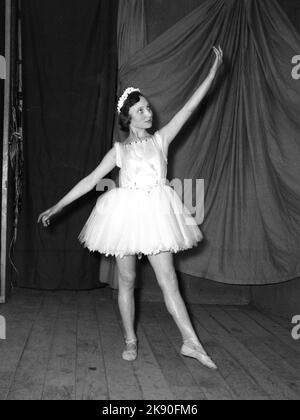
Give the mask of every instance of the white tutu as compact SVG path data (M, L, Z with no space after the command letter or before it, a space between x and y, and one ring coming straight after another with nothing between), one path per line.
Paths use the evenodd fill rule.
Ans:
M113 189L99 197L96 204L79 236L79 240L90 250L110 255L120 256L138 254L156 254L163 251L169 251L176 252L190 248L196 245L203 237L195 221L172 188L168 186L159 186L150 191L121 188Z
M117 151L117 164L121 168L121 187L114 188L99 197L90 215L78 237L81 243L91 251L97 251L106 255L122 256L138 254L139 259L143 254L150 255L165 251L175 252L191 248L204 238L195 220L177 194L165 181L167 159L156 136L152 136L153 141L135 143L135 147L131 144L127 146L115 143ZM152 172L147 171L146 162L150 164ZM160 153L153 153L154 149ZM138 164L134 164L133 157ZM141 156L145 157L141 162ZM153 175L153 167L155 167L155 171ZM141 164L143 171L141 175ZM147 187L144 181L147 180ZM152 185L149 186L149 179Z

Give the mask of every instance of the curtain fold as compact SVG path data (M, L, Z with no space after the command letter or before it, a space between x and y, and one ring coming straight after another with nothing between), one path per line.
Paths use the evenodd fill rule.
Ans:
M147 45L147 33L145 0L125 0L119 2L118 15L118 25L117 29L118 37L118 67L119 71L124 66L131 62L132 57L138 52L144 49ZM115 113L114 132L114 139L125 140L127 133L120 130L118 122L118 115ZM120 83L120 80L118 77L118 96L122 95ZM124 89L128 87L127 85Z
M156 112L156 123L154 129L161 127L179 110L205 77L213 61L212 46L221 44L225 54L225 62L222 70L205 100L174 141L169 151L169 179L205 179L205 217L201 226L205 239L197 248L177 254L174 259L177 270L184 273L225 283L238 284L265 284L285 281L300 276L300 173L299 160L300 156L299 131L300 84L292 78L292 57L299 54L300 37L277 3L270 0L208 0L189 15L133 56L121 66L119 92L126 87L133 85L139 87L150 100Z
M118 24L117 28L118 38L118 67L120 68L127 63L136 52L144 48L147 44L147 35L145 9L144 0L122 0L119 2L118 15ZM100 265L100 279L106 279L106 283L114 289L118 289L118 271L115 259L115 257L108 256L110 257L101 258ZM126 134L119 129L117 114L115 112L114 131L114 139L125 139ZM118 185L118 175L115 173L115 178ZM136 286L139 287L138 280Z
M201 226L205 239L198 247L175 255L175 266L179 272L230 284L264 284L280 282L300 276L300 219L299 120L300 90L299 81L292 78L292 57L299 54L300 37L276 2L271 0L208 0L149 45L146 38L144 4L140 0L121 3L118 14L118 0L90 0L83 11L80 0L41 2L37 0L28 0L23 11L24 82L25 108L25 189L14 262L19 271L16 281L19 286L47 289L86 289L99 286L99 255L92 254L78 243L77 236L95 203L98 194L93 191L62 213L48 230L36 225L37 214L55 203L76 183L95 168L111 145L113 126L116 79L117 34L113 30L119 17L119 92L130 85L139 86L151 102L156 112L155 130L165 124L182 106L207 74L213 60L212 45L221 44L225 54L224 66L207 97L174 141L169 151L169 179L205 179L205 216ZM100 269L100 282L113 277L112 286L116 286L116 262L102 257ZM193 189L185 192L191 197Z
M99 194L94 190L66 208L47 229L37 222L38 215L58 201L84 177L93 171L111 146L113 127L117 66L117 35L116 31L118 0L90 0L82 7L82 0L53 0L49 1L27 0L22 7L22 28L24 63L23 67L25 128L25 155L24 192L14 262L19 272L14 274L17 286L45 289L89 289L99 286L99 254L92 254L80 244L77 237L92 209Z
M119 2L118 21L118 64L119 68L126 64L136 52L144 48L147 44L147 34L145 12L145 4L144 0L123 0Z

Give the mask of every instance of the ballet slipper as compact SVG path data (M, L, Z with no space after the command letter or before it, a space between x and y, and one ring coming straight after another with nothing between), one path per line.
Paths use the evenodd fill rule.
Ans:
M136 360L137 356L137 339L126 339L125 337L125 345L126 345L125 349L122 354L123 361L124 360L128 361L132 361Z
M210 357L207 354L201 345L197 343L190 340L185 340L181 348L181 354L184 356L194 358L196 359L205 366L211 369L217 370L217 367Z

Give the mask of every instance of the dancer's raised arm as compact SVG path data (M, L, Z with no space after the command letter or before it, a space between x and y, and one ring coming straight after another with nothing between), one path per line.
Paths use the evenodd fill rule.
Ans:
M223 59L223 51L219 45L219 48L213 47L214 52L216 56L215 61L208 75L203 82L194 93L191 97L177 114L173 117L171 121L162 128L159 131L164 143L166 143L166 149L168 146L176 136L180 130L199 105L207 93L215 77L218 70L222 63Z
M116 165L116 152L113 146L106 154L96 169L84 178L77 184L56 204L52 207L40 214L38 218L37 223L41 221L46 228L50 223L50 218L61 211L65 207L71 203L87 193L93 189L101 179L109 173Z

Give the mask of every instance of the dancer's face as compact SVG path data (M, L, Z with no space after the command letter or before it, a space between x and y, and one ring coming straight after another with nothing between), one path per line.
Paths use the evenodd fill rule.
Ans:
M131 126L135 128L142 129L148 129L152 127L153 119L153 113L147 100L145 97L140 97L140 101L131 107L129 111L129 114L131 118Z

